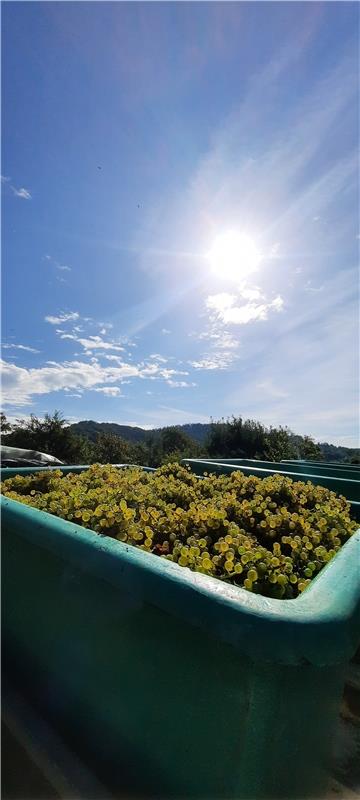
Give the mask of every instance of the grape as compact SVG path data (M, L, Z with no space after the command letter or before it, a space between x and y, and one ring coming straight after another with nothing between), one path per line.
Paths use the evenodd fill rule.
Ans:
M246 476L239 471L224 475L212 475L201 481L189 469L178 464L169 464L152 473L147 473L139 468L117 469L110 465L95 464L83 472L65 475L59 470L41 472L28 476L17 475L3 482L2 491L5 496L77 523L96 534L101 533L194 570L270 597L283 598L297 597L355 531L358 525L350 516L350 503L325 488L275 475L263 479Z

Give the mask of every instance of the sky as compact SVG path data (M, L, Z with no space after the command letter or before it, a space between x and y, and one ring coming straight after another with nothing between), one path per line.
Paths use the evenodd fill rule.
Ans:
M61 410L68 420L90 419L149 427L215 420L233 415L261 420L266 425L288 425L294 432L350 447L359 445L358 402L359 106L359 4L350 2L198 2L4 2L2 16L2 409L12 419ZM257 255L249 271L249 247Z

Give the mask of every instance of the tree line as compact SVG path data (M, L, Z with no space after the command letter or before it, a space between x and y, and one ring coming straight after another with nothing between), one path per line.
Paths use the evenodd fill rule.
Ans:
M28 420L20 420L10 425L5 415L1 413L1 429L3 445L42 452L54 456L67 464L118 463L130 463L156 467L172 461L179 461L183 458L210 457L262 459L272 461L294 458L317 460L323 460L321 448L310 436L302 436L296 435L286 427L267 427L257 421L234 416L230 418L211 422L209 434L202 445L195 441L179 427L173 426L154 431L149 431L144 441L137 443L130 442L113 433L98 433L95 442L72 431L65 418L58 410L40 419L33 413Z

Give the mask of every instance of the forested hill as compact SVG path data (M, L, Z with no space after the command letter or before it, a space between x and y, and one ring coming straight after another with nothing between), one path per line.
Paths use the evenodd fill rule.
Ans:
M70 426L72 431L77 434L84 436L92 441L96 440L97 434L102 433L109 433L117 435L128 441L137 443L146 441L150 433L154 433L164 429L154 429L150 431L140 427L130 426L104 422L100 423L92 420L85 420ZM210 424L193 423L177 426L181 431L189 436L195 441L201 443L205 440L210 430Z
M83 436L94 442L96 441L97 434L102 433L109 433L117 435L130 442L135 443L146 442L150 435L165 429L166 428L148 430L138 427L126 425L121 425L116 423L96 422L92 420L84 420L70 426L73 432ZM353 457L359 455L359 450L354 448L348 448L326 443L320 443L320 447L325 461L349 461ZM205 442L208 437L211 427L211 423L193 423L183 425L175 426L180 430L196 442L201 444Z

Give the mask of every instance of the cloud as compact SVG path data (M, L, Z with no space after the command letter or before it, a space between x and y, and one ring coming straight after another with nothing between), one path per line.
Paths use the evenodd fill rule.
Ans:
M10 181L11 179L10 177L2 176L1 177L1 183L6 183Z
M125 378L139 376L139 368L127 364L117 367L103 367L93 362L89 364L78 361L66 361L62 363L50 362L40 368L28 369L1 361L3 404L20 406L29 404L32 400L33 396L46 394L67 388L75 390L84 389L93 389L99 384L105 384L118 382Z
M40 353L40 351L36 349L29 346L25 346L21 344L13 344L9 343L11 344L4 344L2 345L3 349L17 349L34 353Z
M55 325L62 324L66 322L78 320L80 316L78 312L61 312L58 317L54 316L48 315L44 319L49 323Z
M156 363L148 364L144 362L138 365L120 363L116 366L102 365L94 356L89 363L78 361L67 361L63 362L49 361L42 367L30 369L20 367L5 361L0 361L2 376L2 395L4 405L25 406L30 404L34 396L46 394L57 391L72 390L76 391L100 388L119 388L108 384L121 383L127 379L132 378L155 380L163 379L167 381L179 375L188 375L188 371L180 371L165 368Z
M172 388L186 388L195 387L197 383L182 381L178 381L170 379L165 382Z
M261 303L249 302L240 306L234 306L236 296L222 293L217 295L209 296L206 301L206 305L208 309L216 314L217 319L221 320L225 324L236 324L234 325L246 324L258 320L266 320L270 311L273 310L280 311L283 307L284 303L283 298L279 295L272 301L268 303Z
M161 354L152 354L148 357L150 358L157 361L161 363L167 363L168 359L163 356L159 355Z
M162 328L161 333L164 335L168 335L172 332L170 330L166 328Z
M214 354L201 358L197 360L189 361L189 363L194 369L207 370L221 370L229 368L233 362L233 358L228 354L222 355L218 353L214 353Z
M103 356L106 360L110 361L120 364L124 363L123 362L123 358L120 356L118 356L107 354Z
M289 397L289 393L275 385L271 379L269 379L261 382L256 385L256 388L261 390L262 394L268 397L275 398L281 398L281 399Z
M57 270L70 272L72 268L67 265L63 264L60 263L56 260L49 254L44 254L43 259L51 263ZM65 280L63 279L57 278L59 279L57 280Z
M121 395L122 393L120 388L119 387L103 386L104 387L99 387L93 390L100 393L102 393L106 396L113 397L117 397Z
M30 193L27 189L23 188L16 189L16 187L12 186L11 187L11 188L15 196L28 200L32 198L31 194Z
M85 338L72 334L61 333L60 338L63 339L74 340L84 348L85 352L89 352L96 349L107 350L124 351L125 348L123 346L113 342L108 342L96 335Z

